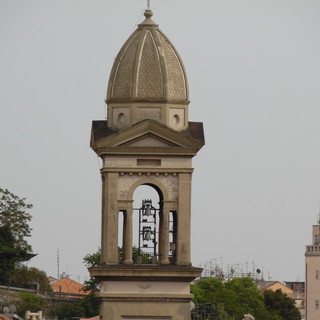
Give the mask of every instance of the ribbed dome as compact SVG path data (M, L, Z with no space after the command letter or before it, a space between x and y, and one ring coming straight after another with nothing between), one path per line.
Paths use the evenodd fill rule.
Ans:
M147 9L145 12L146 19L142 22L122 47L115 61L111 72L108 86L107 103L119 102L142 101L167 102L187 104L189 102L187 77L180 56L174 47L165 35L159 30L158 25L153 22L152 18L152 11Z

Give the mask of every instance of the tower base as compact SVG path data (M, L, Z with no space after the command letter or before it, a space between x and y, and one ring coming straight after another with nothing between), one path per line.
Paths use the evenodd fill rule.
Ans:
M164 265L120 265L105 265L94 267L89 269L91 275L100 281L100 292L98 296L100 300L100 312L103 320L131 320L164 319L187 320L191 318L192 300L193 296L190 292L190 282L201 275L202 269L190 266Z

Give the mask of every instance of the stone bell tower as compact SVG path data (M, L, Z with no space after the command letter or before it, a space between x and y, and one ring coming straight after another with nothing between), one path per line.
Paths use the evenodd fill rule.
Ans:
M318 222L316 225L313 225L312 232L312 244L306 246L305 257L305 310L306 320L315 320L320 318L320 215L319 213Z
M203 123L188 122L188 112L189 98L187 77L181 58L172 44L152 20L152 11L148 8L145 12L145 19L122 47L114 63L110 76L107 95L107 120L92 122L91 147L102 160L102 231L101 242L102 258L101 265L90 269L90 274L100 281L101 316L106 320L135 319L190 319L190 308L192 296L190 292L190 282L201 274L202 269L191 266L190 247L191 219L191 193L192 159L204 144ZM149 200L145 201L139 213L139 226L135 226L133 216L137 214L133 207L133 192L142 184L154 188L159 196L159 208L155 208ZM134 236L138 232L139 246L133 256ZM152 243L152 251L144 252ZM122 234L121 246L119 242L119 234ZM142 259L146 254L148 259Z

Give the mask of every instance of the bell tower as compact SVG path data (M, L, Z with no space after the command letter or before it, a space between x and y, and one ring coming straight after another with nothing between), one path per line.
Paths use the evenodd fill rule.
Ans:
M306 320L315 320L320 318L320 213L319 215L317 225L313 225L312 232L312 245L307 245L305 253L305 300Z
M107 108L107 120L93 121L91 135L91 147L102 160L102 190L101 265L90 269L90 274L100 281L101 316L104 320L137 319L190 319L190 308L192 296L190 292L190 282L201 274L202 269L192 266L190 248L191 224L191 195L192 159L204 144L203 123L188 122L189 93L186 72L178 52L152 19L153 12L148 8L144 13L145 19L123 45L115 60L110 76L106 100ZM155 203L150 199L145 199L137 211L133 206L134 191L141 185L147 185L155 189L159 197L159 203ZM122 233L122 242L118 239Z

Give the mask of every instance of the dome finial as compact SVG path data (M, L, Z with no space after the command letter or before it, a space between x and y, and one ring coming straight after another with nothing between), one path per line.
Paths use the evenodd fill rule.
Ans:
M147 19L152 17L153 15L153 13L150 6L150 0L147 0L147 7L144 13L144 15Z

